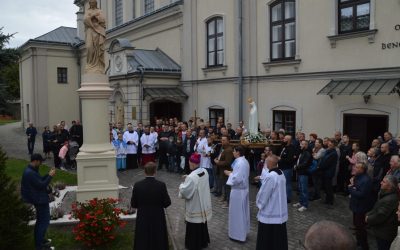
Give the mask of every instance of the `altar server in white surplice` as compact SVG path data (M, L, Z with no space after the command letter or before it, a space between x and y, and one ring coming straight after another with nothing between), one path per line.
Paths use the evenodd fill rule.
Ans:
M269 173L265 175L261 186L256 198L256 204L259 209L257 216L259 222L258 227L257 241L256 250L287 250L288 246L286 224L288 217L286 189L286 180L284 175L277 165L278 161L278 157L274 155L268 157L266 161Z
M224 170L224 171L227 176L229 176L228 180L226 184L231 186L230 200L229 205L229 238L236 241L245 242L250 229L249 195L249 165L248 161L244 158L244 148L241 146L236 146L234 149L233 154L235 158L234 162L232 163L232 167L233 171Z

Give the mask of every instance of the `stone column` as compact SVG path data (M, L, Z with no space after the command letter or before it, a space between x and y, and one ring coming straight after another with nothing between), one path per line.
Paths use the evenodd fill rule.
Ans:
M77 90L82 102L83 144L78 155L77 160L78 185L77 192L77 201L82 202L94 198L118 198L118 179L116 174L115 155L113 150L109 141L108 112L108 100L113 90L109 86L108 78L105 74L95 73L87 73L83 75L81 88Z

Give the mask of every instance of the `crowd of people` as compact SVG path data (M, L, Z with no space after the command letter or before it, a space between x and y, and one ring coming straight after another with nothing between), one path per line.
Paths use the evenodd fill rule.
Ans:
M249 230L248 186L249 182L258 186L262 194L257 197L257 204L261 211L271 202L263 201L270 190L268 180L276 185L281 184L283 176L285 185L280 195L270 199L279 200L285 197L285 202L276 202L269 212L274 213L279 222L273 221L271 225L280 224L281 228L263 227L263 222L272 222L260 212L258 216L260 232L276 233L275 240L284 234L287 217L287 204L291 204L293 198L292 190L294 181L297 181L298 202L292 204L300 212L306 211L312 201L321 200L323 190L325 194L323 202L329 208L335 208L334 194L349 196L349 206L353 214L354 231L359 249L368 249L367 227L372 228L379 249L389 249L397 231L396 212L399 200L398 184L400 177L399 140L394 139L390 132L385 132L383 138L376 138L371 142L371 146L366 153L361 151L359 144L337 131L333 137L320 138L312 132L307 140L305 133L299 132L292 137L282 129L278 131L261 131L269 142L263 150L240 147L240 141L247 132L242 121L234 130L231 124L224 124L220 117L214 127L200 119L196 122L181 122L176 119L155 119L155 126L144 126L139 123L135 129L130 123L125 131L122 124L111 125L111 139L117 155L117 169L136 168L158 160L158 170L165 168L167 171L188 175L192 172L190 160L194 153L200 156L198 167L207 171L208 187L213 195L220 197L221 207L229 210L229 237L233 240L244 242ZM273 170L267 166L269 161ZM385 214L380 214L384 208ZM280 237L283 243L285 238ZM259 244L265 244L260 240Z
M73 120L70 128L66 125L65 121L62 121L58 124L53 126L53 130L50 130L48 126L45 126L42 132L43 152L44 160L54 158L54 164L56 168L65 170L76 167L75 157L83 143L83 128L79 120ZM29 123L26 132L27 138L28 152L31 156L34 151L35 142L37 134L37 129L33 125L33 123Z
M297 132L293 137L282 129L278 131L262 131L267 141L265 148L255 147L247 144L243 145L243 137L248 132L242 121L234 130L231 124L224 124L221 116L214 127L202 120L182 122L175 119L156 119L154 126L139 124L135 127L129 122L125 129L122 123L110 124L110 140L116 155L116 169L122 172L128 169L143 167L148 178L153 178L156 171L164 168L168 171L183 175L184 180L179 187L179 196L186 201L186 233L185 244L187 249L200 249L206 247L210 242L207 225L212 215L210 194L220 198L218 206L229 210L228 237L234 241L245 242L250 229L249 184L257 185L259 190L255 202L259 210L257 216L258 226L257 249L266 249L267 244L271 249L288 249L286 226L289 204L296 208L300 213L305 212L314 201L321 200L323 191L325 196L322 202L330 209L335 209L335 194L349 197L349 207L353 214L353 228L358 249L368 249L367 228L371 229L379 250L389 249L396 236L398 221L396 214L399 204L399 187L400 175L399 140L394 139L390 132L385 132L383 138L375 138L367 152L362 152L358 143L337 131L333 137L320 138L314 133L309 134L309 139L303 132ZM161 209L168 207L171 202L164 186L157 183L160 190L145 188L151 182L147 182L141 188L135 184L131 205L138 210L137 233L146 232L149 223L156 223L150 217L155 214L142 212L140 207L157 203ZM69 147L68 141L74 141L82 146L82 127L77 120L68 132L62 122L51 132L46 128L43 134L45 152L53 151L56 167L65 165L63 156ZM26 132L28 136L28 148L36 133L31 124ZM151 243L151 237L140 236L135 244L142 245ZM149 198L149 191L162 194L158 202ZM294 203L293 184L297 182L298 201ZM164 249L158 245L155 249Z

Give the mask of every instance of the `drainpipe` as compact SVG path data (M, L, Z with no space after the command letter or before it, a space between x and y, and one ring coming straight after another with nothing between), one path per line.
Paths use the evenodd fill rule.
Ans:
M77 78L78 82L78 89L82 88L81 87L81 53L79 47L79 45L75 44L73 45L72 45L77 62L78 76ZM82 123L82 102L80 96L79 98L79 118Z
M238 73L239 101L239 121L243 120L243 54L242 33L242 0L237 0L238 10L238 40L237 38L238 44L238 60L239 66L238 64L239 69Z
M137 68L137 69L140 73L139 84L139 121L140 123L144 122L142 120L143 106L142 101L143 103L143 85L144 71L144 67L141 65L140 64Z

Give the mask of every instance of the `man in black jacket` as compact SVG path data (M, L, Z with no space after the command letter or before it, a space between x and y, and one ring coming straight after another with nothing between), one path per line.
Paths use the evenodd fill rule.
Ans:
M326 151L324 156L321 161L318 168L322 170L322 182L325 188L326 198L324 203L328 205L333 205L334 199L332 181L335 174L338 158L338 156L336 150L336 143L335 139L331 138L329 139L328 140L328 147Z
M49 241L44 239L46 232L50 222L50 217L49 198L47 190L47 187L55 174L55 169L50 170L49 175L41 176L39 173L39 168L43 161L42 155L38 154L33 154L31 157L31 162L24 171L21 181L21 196L23 201L34 206L36 213L36 222L34 230L34 234L35 244L36 250L49 249L53 249L48 245Z
M278 165L279 167L283 172L285 176L286 180L286 184L287 202L289 203L291 202L292 192L292 183L293 167L295 163L295 149L293 145L292 144L292 138L289 134L284 137L283 143L284 141L284 146L280 154Z
M148 162L144 167L144 171L146 176L144 180L135 183L132 194L131 203L131 207L137 209L136 229L135 232L134 249L141 250L165 250L169 249L167 230L164 208L170 206L171 202L165 183L162 182L155 179L156 169L156 164L152 162Z
M349 139L348 135L344 134L342 138L341 143L339 147L340 151L339 166L339 170L337 178L337 190L338 192L342 192L346 195L348 195L347 185L349 184L350 177L349 162L346 158L346 156L352 157L352 147L350 143L349 144Z
M30 155L32 155L34 150L35 140L37 134L37 130L36 129L30 121L29 126L26 130L26 133L28 141L27 143L28 147L28 151Z
M298 187L300 194L299 198L299 202L292 206L298 208L298 212L302 212L308 209L308 170L311 164L313 159L310 152L309 151L308 147L308 143L305 139L304 140L300 142L300 145L301 151L295 167L298 177Z

